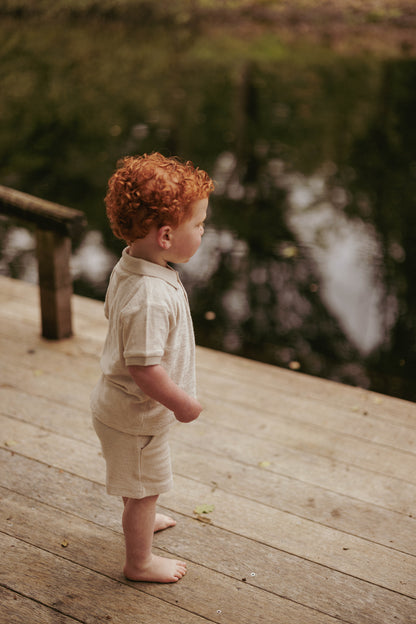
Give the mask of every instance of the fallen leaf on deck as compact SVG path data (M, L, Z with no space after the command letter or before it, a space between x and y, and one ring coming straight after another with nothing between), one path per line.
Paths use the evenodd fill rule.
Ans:
M65 548L68 546L68 542L65 538L61 543L61 546Z
M266 460L264 461L259 462L259 467L264 468L269 467L271 465L269 461Z
M6 440L4 443L5 446L8 447L14 446L18 443L16 441L12 440Z
M211 513L214 509L214 505L210 504L203 504L198 506L194 509L194 513L198 515L202 514L206 514Z

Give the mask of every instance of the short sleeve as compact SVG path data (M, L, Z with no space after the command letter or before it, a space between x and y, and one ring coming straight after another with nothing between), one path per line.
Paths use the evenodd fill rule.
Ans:
M144 366L154 365L160 363L165 352L166 344L168 339L170 323L169 316L169 310L165 307L157 304L147 303L122 315L121 320L121 332L123 355L126 366L131 366L135 365Z
M109 319L109 309L108 294L107 294L105 299L104 306L104 315L107 320Z

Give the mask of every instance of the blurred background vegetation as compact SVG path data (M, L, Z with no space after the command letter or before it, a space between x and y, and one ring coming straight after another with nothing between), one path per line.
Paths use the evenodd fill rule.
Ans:
M414 377L416 369L415 325L416 171L414 9L404 2L273 1L159 0L70 0L43 1L5 0L0 8L0 183L86 211L90 230L74 251L75 292L103 299L108 274L122 248L109 231L103 207L106 182L120 156L157 150L192 160L216 178L217 190L211 201L209 226L200 252L190 264L178 268L189 291L198 343L256 359L415 400ZM19 278L34 279L33 239L10 221L0 221L0 272Z

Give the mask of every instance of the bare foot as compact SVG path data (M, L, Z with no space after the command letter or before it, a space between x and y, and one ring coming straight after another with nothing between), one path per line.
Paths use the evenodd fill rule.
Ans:
M163 514L157 513L156 512L154 527L154 532L156 532L176 525L176 521L172 518Z
M181 561L160 557L152 554L149 562L142 567L137 567L133 570L128 570L126 565L123 572L126 578L133 581L141 581L165 583L169 583L176 582L182 578L186 573L186 563Z

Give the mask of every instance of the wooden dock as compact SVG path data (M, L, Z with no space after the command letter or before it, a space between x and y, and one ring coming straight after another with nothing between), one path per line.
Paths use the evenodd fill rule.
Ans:
M41 339L37 287L4 277L0 279L1 556L0 621L9 624L202 624L208 622L223 624L416 624L416 404L204 349L198 348L198 383L205 410L197 422L172 428L172 449L175 477L175 489L160 498L160 507L178 519L178 526L155 535L155 551L188 561L188 574L176 584L129 583L122 577L123 539L120 521L121 502L105 494L103 458L90 423L89 394L99 374L98 359L106 328L101 303L79 297L73 297L74 337L57 342ZM200 505L214 506L210 513L194 513Z

